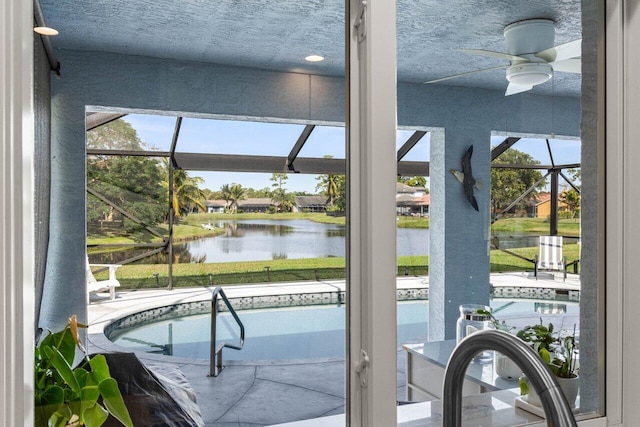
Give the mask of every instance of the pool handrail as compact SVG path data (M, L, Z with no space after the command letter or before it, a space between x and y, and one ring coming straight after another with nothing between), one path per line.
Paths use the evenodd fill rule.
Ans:
M226 347L236 350L241 350L244 344L245 332L244 326L241 321L222 288L217 286L212 293L211 325L210 358L210 367L208 376L212 376L217 377L224 367L222 361L222 349ZM216 346L216 329L218 308L217 303L218 296L221 296L226 306L240 328L240 335L239 344L237 345L225 342L222 342Z

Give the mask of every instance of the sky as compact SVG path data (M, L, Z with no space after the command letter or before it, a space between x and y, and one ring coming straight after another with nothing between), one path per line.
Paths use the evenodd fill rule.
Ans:
M275 123L206 119L184 118L180 130L176 151L181 152L227 154L287 156L304 128L304 125ZM122 118L133 126L141 140L149 146L160 151L169 151L176 121L175 117L152 115L137 115L131 114ZM317 126L300 152L299 157L322 157L329 155L338 158L345 158L344 135L345 127ZM200 172L192 171L189 175L202 177L205 182L204 187L216 191L224 184L237 183L246 188L261 189L272 185L271 174L219 172ZM580 162L580 141L555 139L550 141L556 165ZM543 164L551 164L546 144L544 139L529 139L523 138L512 147L528 154ZM286 191L305 191L316 194L316 175L298 174L289 174L285 185ZM430 142L428 133L403 159L409 161L429 161ZM396 149L400 148L414 131L405 129L397 132ZM504 140L503 136L491 137L491 145L495 146Z

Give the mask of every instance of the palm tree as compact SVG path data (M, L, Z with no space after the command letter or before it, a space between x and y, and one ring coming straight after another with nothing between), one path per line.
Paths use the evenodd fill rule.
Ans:
M341 193L345 191L345 176L343 175L326 174L317 176L315 180L319 181L316 187L316 191L320 191L322 195L327 196L327 206L332 206L344 198L344 194ZM330 159L334 157L331 155L325 155L323 158Z
M232 184L224 184L221 188L221 193L222 197L227 203L227 209L229 213L233 213L237 211L238 202L246 198L246 190L239 184L234 183Z
M574 189L569 189L571 190L566 190L562 192L559 196L559 200L565 204L568 208L571 216L571 219L575 218L577 211L580 207L580 193Z
M228 210L231 203L232 198L231 193L231 184L225 184L221 186L220 190L220 194L222 199L225 200L226 204L225 209Z
M232 204L232 208L234 212L237 212L238 202L246 198L246 189L245 189L239 184L234 184L231 188Z
M321 194L327 196L327 205L332 207L339 195L339 183L340 175L328 174L326 175L321 175L316 178L319 182L316 186L316 191L321 191Z
M283 189L277 189L272 192L271 198L276 207L276 212L287 212L291 211L294 205L294 195L290 193L286 193Z
M175 221L183 214L187 214L194 206L203 211L207 211L204 204L205 196L204 192L198 187L204 183L204 179L200 177L189 177L188 172L178 169L173 171L174 175L173 180L173 196L171 202L174 214ZM168 189L168 178L162 183L164 187ZM165 167L168 172L168 159L164 160Z
M183 170L176 170L174 173L174 199L177 200L180 210L176 210L176 212L189 212L193 207L197 207L200 211L206 211L206 206L204 205L205 193L198 187L204 184L204 179L200 177L190 177L187 172Z

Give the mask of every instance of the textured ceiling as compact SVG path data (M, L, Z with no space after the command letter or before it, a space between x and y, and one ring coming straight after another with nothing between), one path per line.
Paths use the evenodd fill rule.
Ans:
M46 24L60 30L60 35L51 40L54 48L115 52L127 54L328 75L344 75L344 5L342 0L180 0L41 0ZM400 81L421 82L458 73L505 64L504 60L465 54L453 49L472 48L505 52L503 28L512 22L534 18L548 18L556 21L556 45L581 38L580 0L397 0L398 62L398 77ZM439 83L443 85L470 86L504 90L507 84L504 70L494 70ZM533 93L580 96L580 75L557 73L551 81L534 88ZM303 58L311 53L325 56L326 60L320 63L307 63Z

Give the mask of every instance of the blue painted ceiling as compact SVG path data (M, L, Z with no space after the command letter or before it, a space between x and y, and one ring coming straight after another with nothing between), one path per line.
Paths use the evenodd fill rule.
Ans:
M115 52L125 54L251 67L265 69L338 76L344 74L344 7L342 0L153 0L40 0L47 25L59 29L60 35L51 39L54 49ZM556 22L556 45L581 38L581 0L397 0L398 80L409 82L421 82L467 71L504 64L504 60L466 54L453 50L460 48L505 51L503 28L510 23L530 18L548 18ZM535 87L533 92L563 96L580 96L580 75L557 73L551 81ZM504 90L507 84L504 70L496 70L438 83L442 85L469 86ZM321 54L327 59L319 63L308 63L303 58L310 54Z

